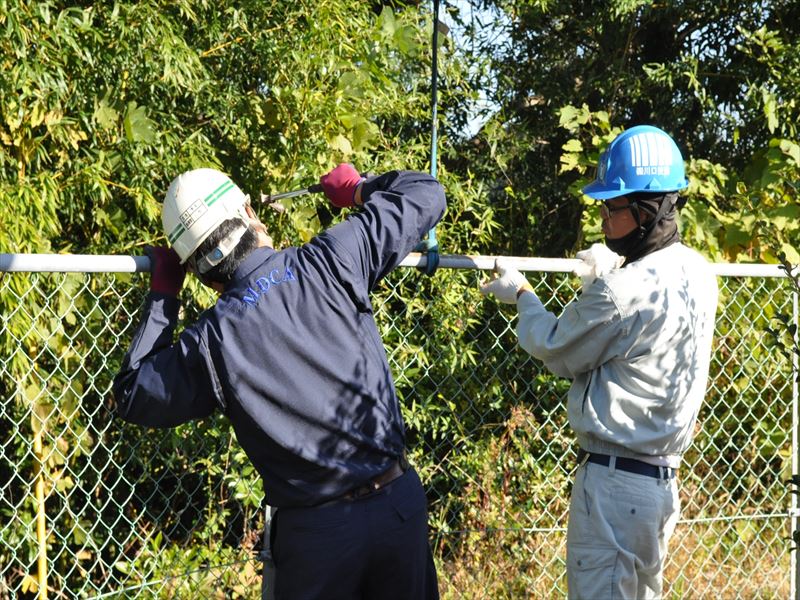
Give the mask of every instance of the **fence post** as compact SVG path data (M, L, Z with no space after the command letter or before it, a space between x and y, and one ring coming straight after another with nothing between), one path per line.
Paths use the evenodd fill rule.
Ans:
M800 576L798 556L798 545L794 540L794 534L800 524L798 520L798 493L791 493L790 522L790 532L791 594L791 600L797 600L800 596L800 591L798 587L800 583ZM793 352L792 357L792 462L792 474L798 473L798 467L800 464L799 443L798 387L798 355ZM796 286L792 286L792 321L797 327L799 323L798 314L798 292ZM794 347L798 349L798 335L795 330L794 339Z
M44 432L44 424L34 410L34 419L40 421L34 436L35 474L35 492L38 554L37 563L37 577L40 600L47 600L47 535L46 528L44 464L42 437Z

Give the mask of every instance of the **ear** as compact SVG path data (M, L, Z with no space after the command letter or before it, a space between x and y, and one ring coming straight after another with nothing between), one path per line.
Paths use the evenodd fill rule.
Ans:
M265 245L271 248L274 248L274 243L266 228L266 226L262 223L253 210L249 202L245 207L245 208L250 219L249 225L254 225L255 227L259 242L259 246L263 246Z

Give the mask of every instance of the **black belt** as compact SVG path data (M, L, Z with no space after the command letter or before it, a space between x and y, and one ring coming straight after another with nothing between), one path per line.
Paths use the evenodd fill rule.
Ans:
M617 456L615 459L615 468L623 471L651 477L658 479L671 479L676 477L677 469L657 466L638 460L630 458ZM605 454L589 453L581 449L578 452L578 461L581 465L585 462L589 462L608 467L610 462L610 456Z
M349 500L353 500L364 497L376 492L390 483L402 476L408 467L406 461L401 459L394 462L386 471L362 485L342 495L339 499Z

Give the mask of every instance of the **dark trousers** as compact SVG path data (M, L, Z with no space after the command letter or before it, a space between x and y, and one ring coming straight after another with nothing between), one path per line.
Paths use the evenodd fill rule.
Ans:
M377 492L359 499L338 501L311 508L281 508L275 513L271 526L272 555L275 565L275 599L280 600L435 600L439 598L436 574L428 538L427 519L427 504L423 488L416 472L411 468L400 477Z

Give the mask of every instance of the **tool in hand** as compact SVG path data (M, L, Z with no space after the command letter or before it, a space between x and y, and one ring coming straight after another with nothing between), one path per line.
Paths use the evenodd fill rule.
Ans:
M291 191L282 192L274 194L261 194L261 203L271 203L284 198L289 198L314 193L318 193L323 191L323 188L321 184L314 184L309 187Z

